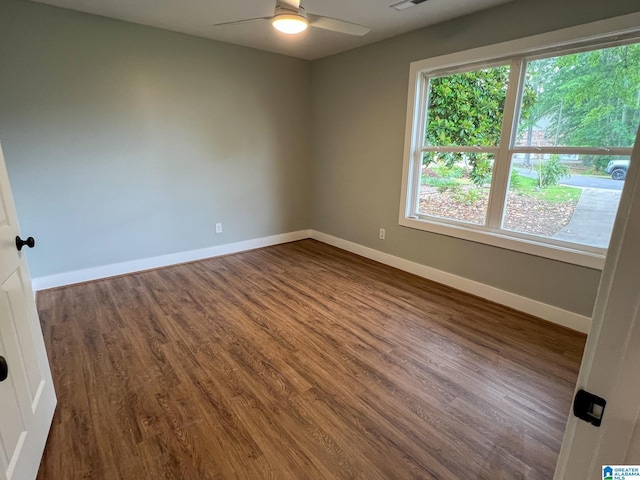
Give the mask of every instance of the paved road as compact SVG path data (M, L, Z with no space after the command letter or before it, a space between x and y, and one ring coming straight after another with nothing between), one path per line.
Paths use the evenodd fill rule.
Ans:
M583 175L573 175L569 178L560 179L560 183L564 185L581 187L598 188L612 190L621 190L625 182L606 178ZM535 171L528 168L516 168L516 169L520 175L531 178L537 178L537 174Z

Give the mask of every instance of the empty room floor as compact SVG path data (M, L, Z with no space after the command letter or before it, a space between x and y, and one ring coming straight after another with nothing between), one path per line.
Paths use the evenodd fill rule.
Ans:
M586 336L309 239L203 261L39 292L38 307L59 402L38 477L43 480L104 479L464 479L552 479Z

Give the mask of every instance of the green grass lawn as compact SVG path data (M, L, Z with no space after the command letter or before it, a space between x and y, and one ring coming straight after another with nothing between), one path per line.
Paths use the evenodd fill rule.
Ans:
M538 199L553 203L562 203L570 201L577 202L581 196L582 190L579 188L567 186L551 186L544 189L539 188L537 179L522 177L518 177L518 182L517 186L511 186L511 189L518 194L531 196Z
M539 187L538 179L530 178L512 173L510 189L510 193L514 193L518 195L526 196L550 203L577 203L583 191L579 188L559 185L542 188ZM437 189L439 193L460 191L460 188L474 186L470 179L457 175L446 175L451 172L449 169L445 170L441 167L440 176L434 176L422 175L420 184L429 186ZM488 189L482 189L483 195L488 196Z

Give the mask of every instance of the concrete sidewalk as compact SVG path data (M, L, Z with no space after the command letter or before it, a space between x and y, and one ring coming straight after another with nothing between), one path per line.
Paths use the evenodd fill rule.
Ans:
M597 188L582 188L583 191L569 224L552 237L556 239L593 246L607 249L622 191Z

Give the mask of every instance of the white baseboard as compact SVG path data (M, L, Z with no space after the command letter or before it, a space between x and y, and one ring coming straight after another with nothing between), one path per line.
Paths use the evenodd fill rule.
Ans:
M320 232L313 230L302 230L293 232L190 251L107 265L42 277L37 277L32 280L33 290L36 291L95 280L224 255L310 238L342 249L419 276L472 294L535 316L559 325L588 334L591 324L591 319L587 317L509 292L439 270Z
M591 326L591 318L534 300L475 281L439 270L414 262L320 232L311 229L311 238L370 259L451 287L538 317L553 323L584 333L588 333Z
M312 233L309 229L265 237L189 251L112 264L47 276L32 278L32 284L34 292L36 291L79 283L157 268L240 252L310 238Z

